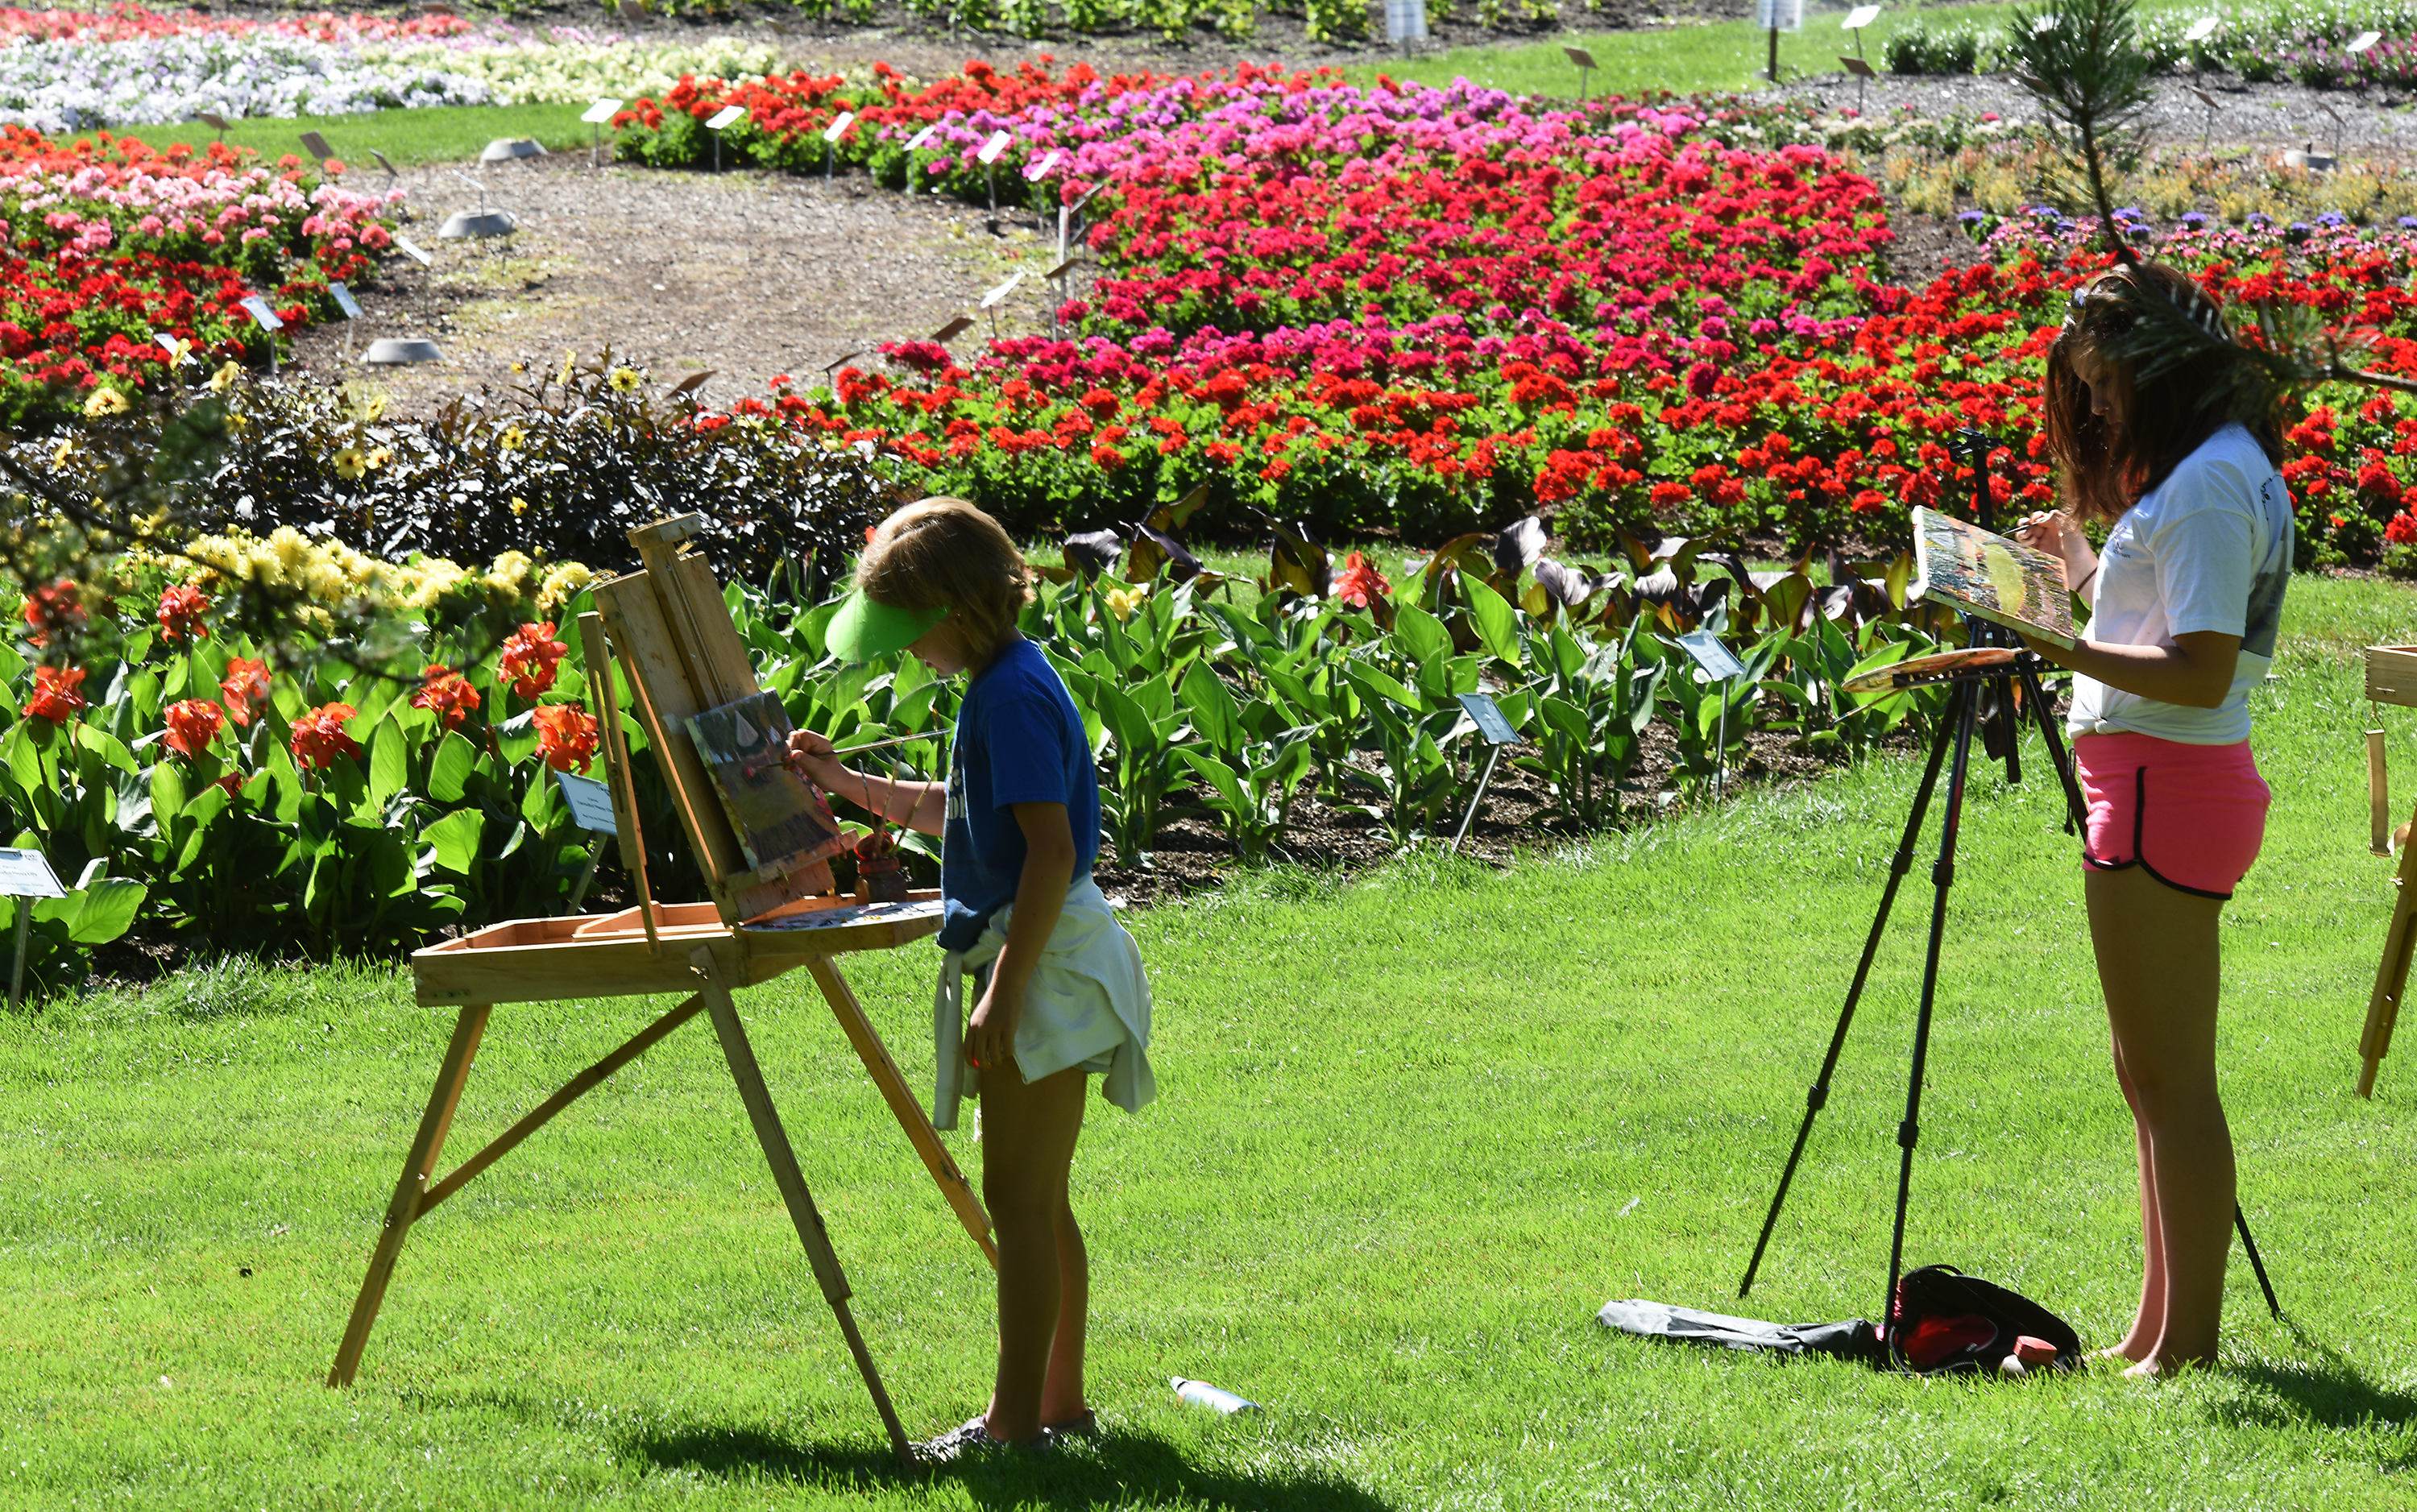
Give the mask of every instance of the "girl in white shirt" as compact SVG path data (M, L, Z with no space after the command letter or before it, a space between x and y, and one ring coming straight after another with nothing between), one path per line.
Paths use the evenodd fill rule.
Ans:
M2105 273L2075 292L2045 367L2045 430L2064 509L2029 517L2016 535L2064 561L2066 584L2092 607L2088 639L2072 650L2031 642L2033 650L2076 672L2068 726L2090 811L2084 855L2086 902L2121 1085L2136 1119L2145 1254L2141 1297L2126 1337L2104 1353L2131 1361L2128 1374L2151 1375L2214 1359L2235 1201L2235 1166L2215 1070L2220 911L2259 850L2270 795L2251 756L2246 696L2270 666L2295 532L2290 503L2277 470L2282 449L2273 416L2212 396L2257 393L2257 386L2227 382L2227 365L2249 360L2231 341L2216 305L2184 275L2154 264ZM2104 554L2093 553L2080 525L2108 522ZM2139 355L2159 340L2188 355L2144 364ZM2175 332L2174 313L2205 336Z

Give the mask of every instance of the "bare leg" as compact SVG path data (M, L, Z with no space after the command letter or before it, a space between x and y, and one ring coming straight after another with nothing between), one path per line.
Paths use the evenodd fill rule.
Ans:
M2153 1206L2143 1226L2153 1228L2162 1244L2163 1309L2155 1337L2134 1368L2146 1375L2215 1358L2235 1193L2234 1156L2220 1098L2214 1062L2215 1021L2220 987L2218 923L2222 901L2169 888L2137 868L2089 874L2085 886L2096 958L2120 1061L2148 1159L2142 1194Z
M1087 1252L1079 1226L1062 1193L1057 1226L1060 1300L1056 1331L1051 1345L1048 1368L1042 1391L1041 1420L1055 1427L1073 1423L1087 1414L1084 1364L1087 1321Z
M991 1436L1008 1442L1026 1442L1039 1435L1064 1304L1087 1302L1087 1288L1071 1299L1066 1293L1060 1234L1072 1221L1067 1205L1067 1182L1083 1113L1085 1073L1077 1066L1026 1084L1007 1066L984 1075L982 1094L983 1195L996 1229L998 1255L996 1279L999 1351L994 1391L984 1420ZM1072 1399L1081 1401L1078 1344ZM1083 1328L1079 1319L1072 1324L1078 1340Z
M2121 1343L2097 1353L2097 1357L2120 1357L2136 1364L2151 1353L2162 1330L2166 1298L2163 1235L2155 1216L2158 1211L2153 1164L2146 1122L2141 1118L2138 1100L2124 1063L2120 1041L2111 1050L2120 1085L2135 1117L2145 1263L2140 1297L2132 1324Z

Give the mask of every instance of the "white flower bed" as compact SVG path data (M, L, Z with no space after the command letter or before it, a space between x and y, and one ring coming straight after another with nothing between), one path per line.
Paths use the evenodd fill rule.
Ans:
M584 103L600 97L664 92L685 73L763 76L780 62L771 47L731 40L663 45L629 42L560 29L557 41L481 34L439 41L324 41L260 30L241 35L205 32L118 41L23 41L0 48L0 124L25 125L47 134L186 121L205 111L227 117L357 114L386 109L479 104Z

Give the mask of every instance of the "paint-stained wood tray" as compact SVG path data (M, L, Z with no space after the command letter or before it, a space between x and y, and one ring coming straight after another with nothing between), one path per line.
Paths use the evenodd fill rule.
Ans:
M505 921L421 950L412 957L418 1004L433 1006L476 1002L491 1004L692 990L696 983L689 955L699 946L737 943L746 962L745 976L732 987L760 983L798 967L808 958L893 947L936 933L942 921L937 891L917 891L903 904L866 904L837 896L798 900L732 930L722 924L712 903L655 905L661 953L649 946L637 908L611 915Z

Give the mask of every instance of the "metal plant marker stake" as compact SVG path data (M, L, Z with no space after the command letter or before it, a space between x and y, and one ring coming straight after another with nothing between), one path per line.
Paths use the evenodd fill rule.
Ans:
M30 936L30 915L36 900L67 896L46 858L38 850L0 848L0 893L11 898L14 905L14 956L8 1001L12 1013L23 1001L23 980Z
M1451 854L1456 854L1473 822L1504 747L1519 739L1491 697L1482 693L1457 694L1457 700L1489 747L1489 756L1467 809L1449 848Z

